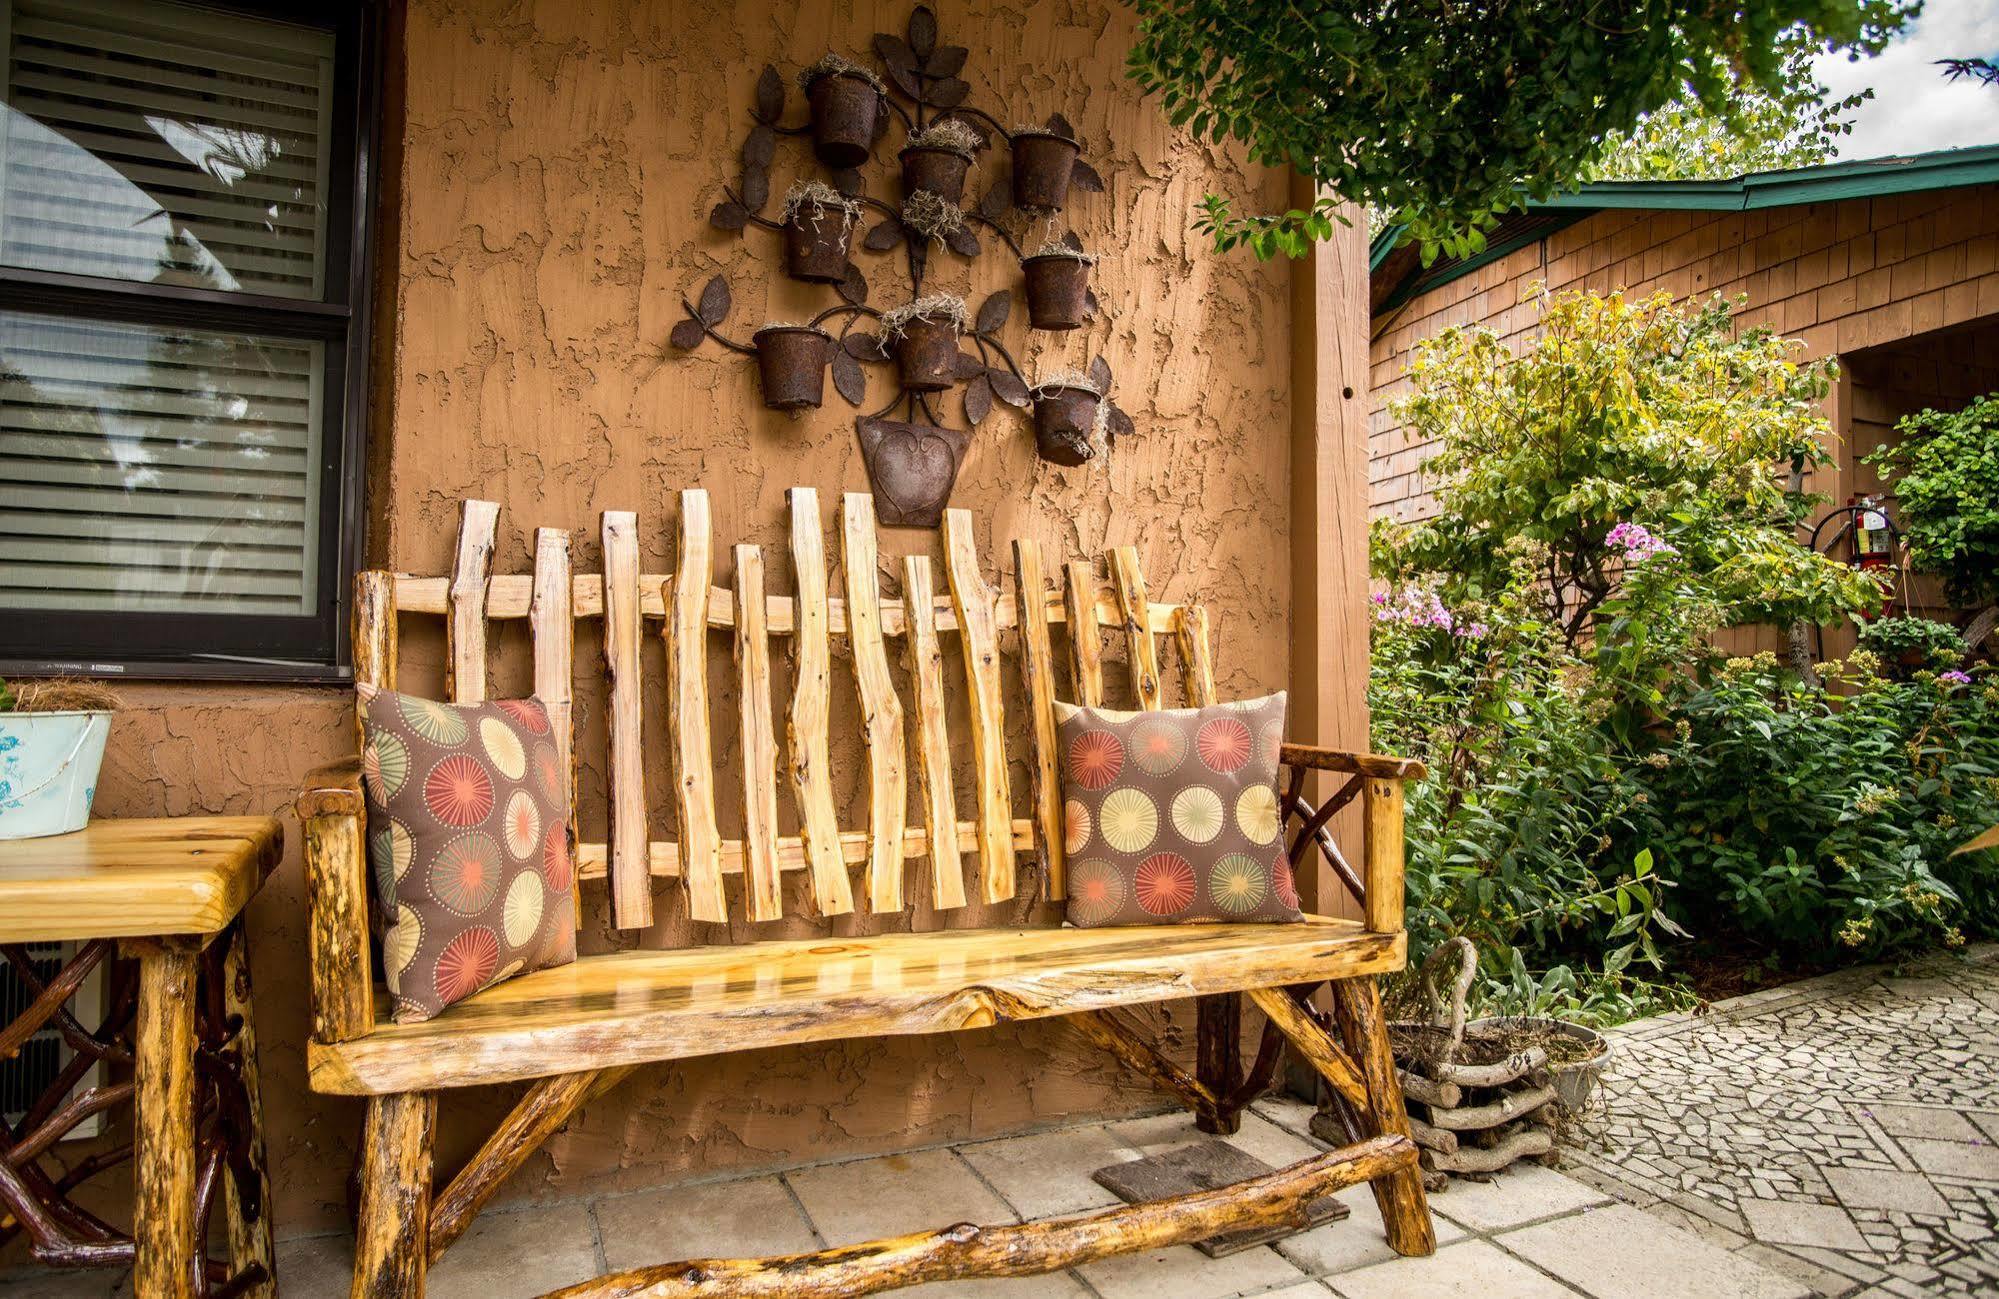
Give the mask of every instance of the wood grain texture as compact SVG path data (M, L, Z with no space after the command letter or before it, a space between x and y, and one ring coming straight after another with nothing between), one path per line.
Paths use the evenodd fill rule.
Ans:
M820 914L828 917L853 911L852 892L840 846L840 833L830 785L831 669L827 570L817 492L810 488L794 487L788 491L791 547L797 592L793 690L786 721L786 755L799 816L804 861L811 874L811 895Z
M1212 707L1217 701L1211 653L1209 617L1205 607L1195 604L1187 604L1176 609L1173 625L1180 660L1184 698L1189 707Z
M912 692L919 757L919 801L925 812L924 837L932 875L931 902L937 909L954 909L966 905L953 780L942 652L933 623L919 616L911 622L905 645ZM934 584L929 557L909 554L904 560L904 592L914 609L934 608Z
M1073 560L1066 566L1065 607L1069 635L1074 689L1079 702L1085 706L1102 707L1104 693L1102 658L1101 614L1098 599L1098 583L1092 566L1087 560Z
M138 1014L134 1029L135 1076L134 1227L136 1254L133 1281L135 1293L148 1299L189 1299L196 1294L195 1268L200 1265L202 1238L196 1219L195 1114L195 999L200 947L192 942L147 943L139 952Z
M1243 1084L1241 1010L1241 997L1232 991L1198 998L1196 1005L1196 1076L1206 1090L1217 1097L1230 1098L1240 1090ZM1240 1130L1240 1107L1224 1103L1195 1110L1196 1130L1213 1135L1231 1135Z
M745 817L746 902L750 920L760 922L780 919L782 912L782 881L778 853L777 753L772 705L770 648L763 622L764 565L760 547L739 544L734 550L739 616L734 641L738 680L739 744L742 756ZM711 858L717 888L721 886L719 843Z
M359 1196L351 1299L421 1299L425 1292L434 1159L432 1151L437 1102L433 1092L404 1093L369 1098L360 1151Z
M713 571L713 535L708 493L692 488L681 493L677 573L668 593L669 614L662 629L666 648L669 734L674 759L675 795L682 859L682 881L687 893L690 917L696 921L727 922L727 908L720 864L708 690L707 627L704 599Z
M1170 1093L1197 1113L1214 1111L1222 1099L1108 1011L1088 1011L1067 1017L1064 1022L1097 1047L1113 1057L1122 1065Z
M604 563L604 657L608 681L609 777L610 782L608 860L613 922L620 929L644 928L652 922L651 878L647 852L648 835L641 692L641 651L642 631L636 513L606 510L600 526Z
M976 819L979 827L980 894L987 904L1014 897L1016 889L1016 861L1011 833L1011 799L1000 675L1000 656L995 619L995 598L980 570L971 514L963 509L946 510L942 531L953 606L958 618L967 682L967 712L975 777Z
M1390 779L1423 779L1427 774L1427 767L1419 760L1348 751L1312 745L1286 743L1281 746L1280 761L1282 765L1320 770L1355 773Z
M1017 587L1021 672L1028 691L1031 719L1029 763L1031 819L1035 826L1035 847L1042 859L1047 899L1058 902L1066 897L1066 858L1064 823L1059 773L1058 734L1055 713L1054 653L1047 619L1048 594L1040 546L1031 539L1016 539L1013 543Z
M1347 1053L1306 1010L1282 987L1248 990L1248 996L1285 1037L1304 1060L1332 1086L1355 1105L1365 1107L1368 1103L1367 1089L1357 1066Z
M1150 711L1164 707L1149 600L1142 568L1135 547L1121 546L1111 550L1110 559L1114 587L1128 644L1128 660L1133 686L1141 709Z
M903 839L907 815L903 712L890 674L880 622L875 519L871 496L850 492L843 497L842 560L850 620L849 631L868 771L867 799L869 844L867 889L871 911L878 914L898 912L903 907Z
M447 697L456 702L479 702L487 696L486 586L490 576L499 506L495 502L467 499L462 505L449 597L450 611L447 621Z
M1360 1071L1369 1101L1357 1111L1366 1135L1402 1137L1410 1132L1403 1095L1399 1087L1380 994L1374 977L1337 980L1331 988L1336 1023L1348 1053ZM1389 1244L1399 1255L1428 1255L1435 1251L1434 1231L1420 1174L1412 1168L1372 1180L1371 1187L1382 1215Z
M60 836L0 840L0 943L32 943L173 934L215 935L231 922L282 857L282 827L275 819L259 816L94 819L82 830Z
M585 957L572 965L530 972L484 990L422 1025L378 1022L373 1032L352 1042L309 1046L311 1084L319 1091L354 1094L526 1080L557 1073L814 1041L947 1031L1240 989L1393 971L1404 963L1404 936L1367 933L1357 921L1313 919L1301 924L1194 925L1097 929L984 929L792 940L666 950L635 950Z
M564 1074L535 1083L435 1200L430 1214L426 1257L433 1266L511 1176L575 1115L587 1101L630 1074L630 1067Z
M565 788L562 803L568 814L568 833L572 857L576 838L577 816L574 729L574 622L567 597L572 583L571 535L564 529L538 528L535 535L534 584L529 616L532 645L534 693L546 710ZM580 927L582 908L576 907L573 912Z
M649 845L650 867L655 878L676 879L681 869L678 843L671 841L655 841ZM603 879L606 873L606 846L601 843L583 843L578 846L578 879ZM870 839L867 830L839 831L837 842L842 861L847 864L866 862L870 856ZM799 836L781 836L778 841L779 867L786 872L808 868L803 841ZM719 847L724 876L744 874L746 850L740 839L724 839ZM928 851L928 827L904 825L903 858L924 857ZM957 840L960 853L978 850L978 827L975 821L960 820L957 824ZM1030 821L1017 817L1011 824L1016 853L1032 849L1034 832Z
M1364 919L1370 929L1380 932L1398 931L1403 927L1405 902L1404 787L1401 779L1366 776L1362 794L1365 823Z
M355 681L357 685L372 685L391 690L396 689L399 633L396 599L396 578L388 572L371 570L356 574L354 600L350 622ZM366 744L361 711L356 708L354 752L359 753Z
M1317 1155L1257 1177L1212 1189L1070 1217L993 1227L966 1224L795 1255L756 1259L711 1259L683 1261L616 1274L553 1292L544 1299L797 1299L870 1294L935 1281L1040 1275L1127 1253L1165 1249L1230 1231L1308 1225L1307 1205L1340 1189L1416 1166L1417 1150L1407 1138L1384 1138Z
M252 991L247 925L240 921L231 925L226 938L221 971L224 1015L238 1024L230 1052L236 1062L243 1090L248 1130L242 1134L245 1175L253 1189L248 1197L242 1193L238 1180L225 1164L222 1173L227 1254L232 1275L241 1275L253 1266L261 1269L264 1279L241 1292L250 1299L276 1299L277 1290L273 1223L274 1212L264 1131L261 1077L258 1063L256 1021Z
M367 874L362 819L358 814L301 817L309 910L308 951L312 1010L311 1039L331 1043L367 1034L375 1023Z

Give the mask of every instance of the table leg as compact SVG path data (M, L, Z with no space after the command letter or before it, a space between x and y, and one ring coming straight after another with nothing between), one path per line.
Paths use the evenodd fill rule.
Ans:
M140 980L135 1043L136 1118L135 1291L138 1299L193 1299L202 1250L196 1218L195 1067L196 980L200 956L199 947L168 941L136 945Z
M225 1012L239 1022L233 1055L239 1066L244 1114L232 1117L237 1148L232 1153L225 1171L225 1194L231 1275L239 1275L252 1266L261 1266L265 1279L242 1292L246 1299L275 1299L276 1293L270 1185L266 1161L251 990L247 930L240 916L227 935L222 970Z

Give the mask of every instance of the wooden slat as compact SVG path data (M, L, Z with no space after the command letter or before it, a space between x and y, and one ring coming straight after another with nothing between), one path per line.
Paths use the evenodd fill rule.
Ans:
M460 702L478 702L487 697L485 602L487 584L490 574L499 506L493 502L469 499L463 502L450 591L450 612L447 624L448 698Z
M650 871L655 878L678 879L682 870L678 843L671 841L655 841L649 845ZM588 880L602 879L606 873L606 845L595 841L577 845L578 878ZM840 831L837 842L842 862L849 864L866 862L871 855L867 830ZM808 869L808 863L800 836L788 835L778 838L779 869L788 872ZM745 874L746 848L740 839L723 839L719 848L724 876ZM926 826L904 825L903 858L923 858L930 852ZM1034 828L1026 818L1018 818L1012 822L1012 838L1017 853L1034 850ZM978 850L978 826L974 820L959 820L956 831L959 853Z
M1043 862L1048 900L1059 901L1066 897L1065 843L1057 750L1058 741L1054 705L1053 649L1047 619L1048 603L1040 545L1031 539L1016 539L1013 544L1017 582L1022 671L1028 689L1032 719L1030 764L1032 818L1036 828L1036 846Z
M1148 599L1142 570L1135 547L1121 546L1113 549L1110 558L1114 586L1128 643L1128 660L1133 686L1141 709L1149 711L1164 707Z
M1065 597L1065 612L1069 628L1074 686L1079 702L1086 706L1101 707L1103 703L1103 676L1101 652L1101 622L1096 579L1089 561L1077 560L1068 564Z
M735 639L745 807L746 895L750 920L762 922L782 917L781 874L778 860L777 755L772 712L769 639L763 624L764 596L764 566L760 547L740 544L734 550L736 569L735 585L740 610ZM719 849L715 856L715 876L720 885Z
M791 516L791 543L797 590L794 689L787 717L787 760L799 813L803 847L811 869L812 896L821 915L847 914L853 910L851 887L840 851L840 834L830 787L830 654L827 579L821 520L816 490L796 486L787 492Z
M396 578L387 571L371 570L356 574L351 629L356 685L373 685L394 691L397 680L398 630ZM355 719L356 741L354 752L358 755L365 745L365 732L361 716L362 709L357 708Z
M571 535L564 529L539 528L535 538L534 592L530 612L535 697L541 701L547 714L564 786L563 804L568 816L570 848L573 857L578 820L576 812L573 724L574 625L566 599L572 587ZM571 908L577 924L581 926L581 906Z
M1204 605L1188 604L1177 609L1172 623L1179 651L1183 687L1187 704L1196 707L1210 707L1217 702L1210 647L1209 619Z
M961 628L962 649L967 673L967 706L976 780L976 817L980 832L980 873L983 898L988 904L1013 897L1016 889L1016 859L1010 832L1011 806L994 595L980 572L971 514L966 509L947 510L942 531L953 603Z
M668 593L669 614L663 629L667 660L669 736L675 760L675 800L690 918L706 922L726 922L727 910L720 863L707 684L707 625L705 601L713 570L712 520L706 490L692 489L682 491L677 573Z
M901 847L907 817L902 709L890 675L880 624L875 523L872 497L863 493L847 493L843 499L843 567L850 622L850 639L867 756L870 852L868 871L868 894L872 911L894 913L903 907L903 856Z
M609 861L613 922L618 928L631 929L651 925L652 907L647 849L647 799L643 761L641 690L641 624L637 516L632 512L606 511L601 519L606 595L604 649L609 687L610 784Z
M1404 789L1402 780L1378 776L1365 776L1363 791L1365 831L1365 920L1370 931L1395 932L1403 929L1405 908Z
M925 839L932 870L932 902L939 910L965 906L962 860L959 853L942 653L934 625L919 617L912 622L906 641L908 668L912 684L920 762L918 766L920 801L925 813ZM904 592L914 610L934 606L931 564L928 556L910 555L904 559Z

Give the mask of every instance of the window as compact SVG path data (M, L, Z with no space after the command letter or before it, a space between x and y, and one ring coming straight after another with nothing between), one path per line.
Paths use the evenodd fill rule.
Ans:
M266 3L195 4L174 0L0 0L5 102L0 102L0 672L65 670L159 676L328 677L346 657L345 596L358 543L367 306L365 218L371 160L373 7Z

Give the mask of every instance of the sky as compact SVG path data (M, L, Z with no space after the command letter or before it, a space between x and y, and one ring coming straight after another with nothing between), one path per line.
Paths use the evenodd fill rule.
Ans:
M1841 54L1820 57L1816 66L1819 77L1839 98L1870 86L1876 94L1854 114L1855 131L1840 142L1839 158L1851 160L1999 143L1999 88L1964 79L1947 83L1934 61L1950 57L1981 57L1999 60L1999 0L1928 0L1923 15L1879 56L1854 63Z

